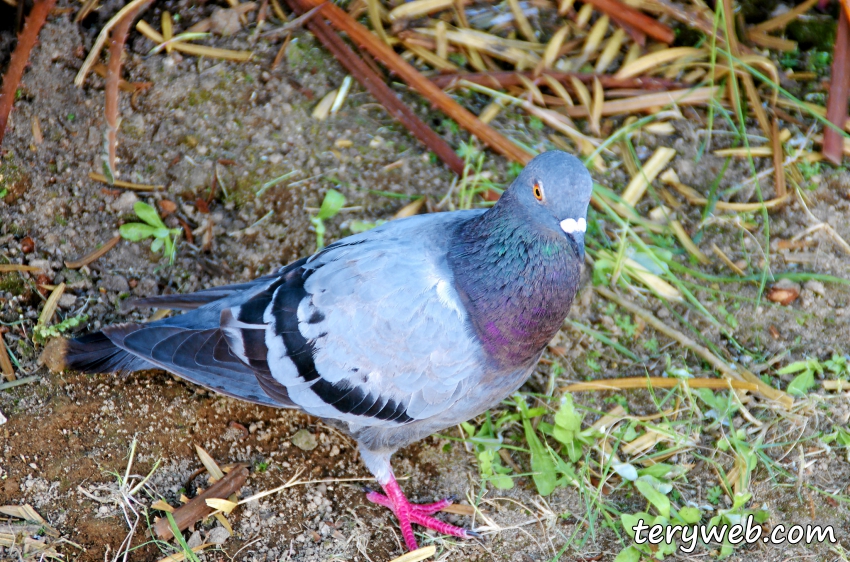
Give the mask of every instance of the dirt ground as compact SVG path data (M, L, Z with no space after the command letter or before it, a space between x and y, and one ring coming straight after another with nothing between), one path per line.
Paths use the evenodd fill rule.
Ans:
M346 75L307 33L297 32L280 67L269 69L280 43L261 40L251 47L246 30L215 40L216 47L255 50L251 63L230 63L173 54L146 55L153 44L131 33L125 77L153 86L135 97L122 94L119 157L121 180L166 186L163 191L140 193L109 188L87 177L102 170L103 80L93 74L81 89L73 79L101 26L119 5L110 1L82 26L72 23L75 6L63 1L43 30L24 78L0 158L0 181L9 191L0 204L0 254L4 262L40 265L50 273L41 282L68 284L60 306L60 316L89 315L81 332L114 322L144 321L149 311L122 312L122 302L133 297L194 290L247 280L316 250L310 219L330 187L346 195L346 209L327 222L329 242L347 234L352 220L387 219L418 195L433 203L445 196L453 177L357 85L339 113L320 123L311 117L312 107ZM37 382L0 392L0 409L9 421L0 427L0 505L29 503L69 542L56 547L71 561L109 560L129 532L122 512L107 499L125 470L131 440L139 439L133 473L145 475L160 461L150 483L172 506L208 486L205 474L189 479L200 465L193 446L202 446L221 464L244 462L252 468L241 498L281 485L301 469L305 483L239 508L229 518L235 533L218 548L198 555L203 560L387 561L402 553L401 538L389 511L366 502L361 487L370 481L351 440L303 413L259 407L214 395L159 372L118 375L50 374L38 361L40 350L16 321L37 318L43 303L32 275L0 274L0 314L7 344L23 366L19 376L38 375ZM410 499L424 502L457 493L463 503L479 503L491 530L481 542L422 536L422 542L436 544L442 560L499 560L522 562L556 559L583 560L611 560L622 547L601 519L586 536L585 498L574 488L561 488L544 500L526 477L510 492L482 487L475 457L460 442L436 435L395 455L394 466ZM801 298L787 308L764 301L735 310L737 341L764 354L760 361L741 353L711 325L704 326L708 338L752 369L783 353L783 361L848 353L850 341L850 293L846 286L809 281L801 289ZM546 360L561 359L566 369L557 382L661 373L672 363L705 374L705 365L660 336L661 352L648 364L627 364L596 341L568 327L556 339ZM194 244L183 240L173 267L142 243L122 242L96 262L75 271L63 266L117 235L119 224L134 220L133 203L164 199L179 204L166 223L179 228L178 217L194 229ZM756 474L754 502L769 507L778 522L833 524L845 550L850 548L850 507L765 473ZM825 169L805 208L797 201L771 217L771 238L789 240L820 219L850 240L850 173ZM771 256L775 271L809 271L849 278L850 260L822 230L804 236L805 248L775 249ZM702 126L697 120L684 120L672 138L643 138L641 151L664 143L679 151L673 166L684 183L706 192L724 161L711 155L693 164ZM812 436L846 422L850 412L847 396L819 392L822 397L781 420L775 435ZM812 456L813 463L790 458L786 467L803 481L847 495L850 476L845 450L833 449ZM716 243L735 260L760 261L763 241L719 220L700 244L705 249ZM847 560L828 546L754 546L735 553L731 560ZM620 328L586 276L571 318L617 333ZM158 23L163 9L182 15L184 29L215 7L179 2L158 2L143 18ZM397 93L455 146L463 137L443 126L441 117L400 86ZM165 554L149 537L143 520L130 560L159 560ZM545 137L500 116L495 125L535 147L545 148ZM696 498L717 478L705 466L688 477ZM612 393L591 393L578 398L588 409L609 410ZM628 181L625 169L617 168L595 179L617 191ZM713 310L727 302L709 282L696 295ZM490 154L486 166L495 182L507 182L507 164ZM655 413L643 394L625 393L632 413ZM293 445L292 436L304 428L317 440L312 451ZM551 371L544 362L526 389L543 390ZM197 526L197 540L220 536L215 520ZM291 172L290 180L254 197L264 183ZM756 298L757 287L741 284L722 288ZM748 178L747 163L734 163L728 178ZM624 507L641 501L615 493L607 500ZM450 523L482 525L468 517L445 515ZM729 275L720 263L704 268L710 274ZM0 32L0 50L9 44L9 27ZM36 250L25 254L21 245L28 235ZM214 183L218 186L207 211L204 204ZM32 125L37 118L43 140L38 142ZM765 199L773 192L769 178L763 184ZM0 559L18 559L1 546ZM527 458L514 458L527 471Z

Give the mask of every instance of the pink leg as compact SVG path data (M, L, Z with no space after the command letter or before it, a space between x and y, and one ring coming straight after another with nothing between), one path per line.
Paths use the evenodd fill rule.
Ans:
M410 513L411 513L411 507L394 477L392 475L390 481L382 486L388 499L393 503L393 510L397 517L405 543L409 551L417 550L418 546L412 529Z
M417 546L413 533L411 523L415 523L443 534L464 538L479 537L477 533L446 523L429 516L452 503L452 499L446 499L428 504L412 504L407 500L395 479L391 477L391 480L382 486L387 495L372 491L367 493L367 500L389 508L395 513L398 518L404 540L409 550L415 550Z

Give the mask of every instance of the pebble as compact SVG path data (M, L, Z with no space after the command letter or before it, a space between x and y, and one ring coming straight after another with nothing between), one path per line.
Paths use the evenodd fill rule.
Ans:
M106 275L103 279L101 286L107 290L122 293L129 292L130 289L128 280L124 277L120 275Z
M203 544L203 541L200 532L196 530L190 537L187 542L187 546L192 549Z
M818 295L822 297L826 297L826 289L823 283L819 281L815 280L810 280L805 282L803 286L806 290Z
M214 33L224 36L232 35L239 32L241 28L240 16L237 12L231 9L226 9L220 8L215 10L210 18L210 30Z
M44 272L51 272L51 265L49 260L43 259L36 259L34 260L29 260L28 265L38 268Z
M159 288L158 283L153 277L144 277L138 281L138 283L133 290L134 294L141 297L147 297L159 295Z
M134 192L126 191L119 196L111 205L112 209L116 212L121 213L132 212L135 204L139 199Z
M222 544L228 540L231 534L225 528L221 526L217 526L210 531L207 536L206 542L213 544Z
M315 449L318 445L318 443L315 436L305 429L301 429L292 436L291 441L295 446L303 450L308 451Z
M58 304L60 308L67 309L74 307L76 303L76 299L77 299L76 295L70 294L63 294L60 298Z

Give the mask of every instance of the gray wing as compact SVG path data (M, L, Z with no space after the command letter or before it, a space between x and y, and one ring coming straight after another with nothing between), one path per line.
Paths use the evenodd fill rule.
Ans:
M468 327L466 312L453 286L451 274L445 260L449 232L456 222L474 216L477 212L416 217L392 223L361 235L349 237L325 249L297 268L291 268L251 299L221 311L221 328L235 356L255 368L265 365L275 382L284 387L289 400L312 415L363 426L398 425L439 415L461 399L478 380L485 360L480 344Z

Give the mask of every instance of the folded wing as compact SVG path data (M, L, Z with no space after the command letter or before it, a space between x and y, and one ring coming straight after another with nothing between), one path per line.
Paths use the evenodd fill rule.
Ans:
M465 311L453 287L450 271L445 263L444 236L430 236L434 232L445 234L440 228L422 228L424 221L412 220L384 230L345 239L284 274L278 280L246 302L222 312L221 327L235 356L255 369L266 368L294 404L314 415L362 426L401 424L438 415L460 399L477 379L483 357L478 341L469 330Z

